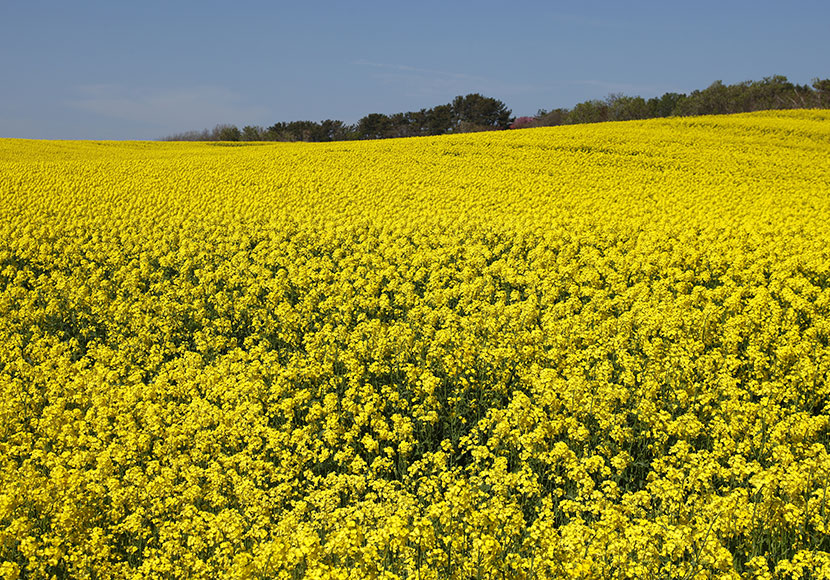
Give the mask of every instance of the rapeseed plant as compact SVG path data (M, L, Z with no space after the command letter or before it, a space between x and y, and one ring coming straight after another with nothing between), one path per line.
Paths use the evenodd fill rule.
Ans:
M109 143L0 140L0 578L18 578L825 578L830 577L830 506L828 502L830 402L830 112L815 110L589 125L384 141L218 147L209 143Z

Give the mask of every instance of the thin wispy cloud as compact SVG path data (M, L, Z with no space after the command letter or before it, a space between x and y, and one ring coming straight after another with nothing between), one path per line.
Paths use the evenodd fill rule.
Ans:
M486 77L464 73L403 64L382 63L365 60L352 61L353 66L364 67L373 71L372 77L383 84L395 86L408 95L414 97L444 98L448 94L454 95L475 92L503 95L514 95L533 90L538 87L525 83L510 83Z
M484 77L480 77L463 73L451 72L421 67L398 64L393 64L381 63L365 60L358 60L350 63L354 65L370 67L383 70L426 75L467 80L475 80L479 81L486 80Z
M241 95L224 87L210 86L168 88L154 88L132 87L114 84L82 85L76 88L77 97L67 103L72 107L105 117L168 128L172 130L200 128L222 122L235 123L245 123L267 114L267 109L247 103Z

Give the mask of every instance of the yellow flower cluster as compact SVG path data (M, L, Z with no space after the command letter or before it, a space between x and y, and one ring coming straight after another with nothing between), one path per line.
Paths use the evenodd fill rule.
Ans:
M830 578L830 163L830 111L813 110L602 124L384 141L307 144L52 142L0 140L0 578L65 578Z

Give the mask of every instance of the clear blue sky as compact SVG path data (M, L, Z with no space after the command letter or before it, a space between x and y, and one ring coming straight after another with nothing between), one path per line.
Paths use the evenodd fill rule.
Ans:
M478 92L504 101L516 116L533 114L540 108L570 107L579 102L618 93L647 97L704 88L716 80L732 83L780 74L799 84L830 76L830 0L754 1L526 1L319 1L105 0L0 0L0 137L75 139L154 139L178 132L208 128L220 123L269 126L277 121L339 119L350 123L371 112L395 113L447 103L456 95Z

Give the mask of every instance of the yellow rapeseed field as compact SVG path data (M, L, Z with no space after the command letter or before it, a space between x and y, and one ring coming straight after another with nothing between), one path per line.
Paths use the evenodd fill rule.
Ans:
M654 120L395 140L317 144L86 142L0 140L0 578L402 578L413 579L538 578L830 578L830 110Z

